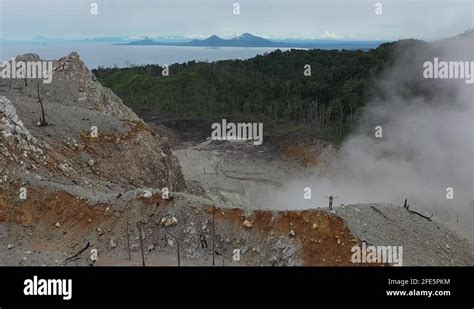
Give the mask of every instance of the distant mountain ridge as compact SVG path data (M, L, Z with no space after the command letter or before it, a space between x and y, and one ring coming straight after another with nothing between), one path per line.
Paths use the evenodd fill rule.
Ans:
M249 33L244 33L238 37L231 39L226 40L221 38L216 35L214 35L204 40L194 40L188 43L188 45L197 46L228 46L251 47L261 47L274 46L278 43L253 35Z
M366 49L375 48L380 45L383 41L345 41L323 40L308 42L282 42L272 41L249 33L245 33L235 38L229 39L223 39L216 35L213 35L206 39L201 40L195 39L189 42L161 42L146 38L142 40L130 42L130 43L124 45L150 45L173 46L185 46L230 47L264 47L297 48L331 48L338 49L342 48L351 49Z

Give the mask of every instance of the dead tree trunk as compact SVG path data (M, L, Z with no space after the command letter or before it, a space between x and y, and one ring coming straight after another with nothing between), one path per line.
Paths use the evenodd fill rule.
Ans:
M74 255L66 259L65 261L69 261L77 257L81 254L88 248L89 248L90 244L90 242L87 242L86 246L77 253Z
M131 261L131 255L130 246L130 242L129 225L129 219L127 214L127 220L126 224L127 224L126 228L127 236L128 255L129 261Z
M179 241L175 238L177 245L177 253L178 263L178 267L180 267L180 246Z
M177 245L177 252L178 268L180 265L180 245L178 240L174 235L167 231L164 232L169 236L173 238Z
M40 105L41 107L41 111L40 126L46 126L48 125L45 119L45 115L44 110L42 98L40 96L40 87L38 82L37 85L37 94L38 98L37 101Z
M212 217L212 265L215 266L215 206L213 206Z
M341 100L340 107L340 115L339 132L339 138L343 137L342 136L343 119L343 109L342 102Z
M432 221L433 214L432 213L431 217L428 217L420 213L415 211L409 210L409 212L417 215L429 221Z
M142 260L142 265L145 266L146 266L145 263L144 253L143 240L141 227L140 222L137 222L137 226L139 233L139 237L141 250Z

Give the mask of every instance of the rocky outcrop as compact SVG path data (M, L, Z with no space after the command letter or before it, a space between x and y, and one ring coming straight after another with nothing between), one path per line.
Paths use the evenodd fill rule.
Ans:
M86 184L101 182L113 183L123 188L146 187L161 189L166 186L169 190L182 191L186 186L179 165L171 152L167 140L146 124L109 89L96 82L94 76L87 68L77 53L73 53L54 62L54 70L52 84L46 84L32 80L13 79L11 87L0 87L0 127L1 137L0 144L2 161L17 163L10 169L24 168L41 166L40 176L57 182L60 176L66 177L65 181ZM48 126L37 126L40 111L39 98L43 103ZM17 57L17 61L40 61L39 55L28 54ZM92 134L93 129L98 131L96 135Z
M21 165L24 160L32 156L38 160L46 160L47 158L44 151L37 140L24 125L20 119L12 102L4 96L0 96L0 149L3 156L8 161L16 163Z
M54 69L56 73L61 73L67 78L77 83L81 96L78 101L87 102L91 108L98 111L114 117L121 120L136 121L141 121L137 115L129 108L124 105L121 99L108 88L104 87L96 81L95 77L80 58L79 54L73 51L71 54L58 60Z

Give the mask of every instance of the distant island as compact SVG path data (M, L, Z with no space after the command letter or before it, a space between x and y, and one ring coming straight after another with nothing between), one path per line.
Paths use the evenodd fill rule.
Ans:
M53 38L41 36L37 36L27 40L9 40L0 38L0 42L3 44L28 43L36 45L41 45L63 43L86 44L104 44L134 46L173 46L206 47L247 47L270 48L320 49L329 50L331 49L362 50L366 51L375 48L388 41L376 40L345 40L323 39L279 39L275 41L256 36L250 33L245 33L237 37L230 39L224 39L216 35L201 40L195 39L193 40L178 36L167 36L156 38L134 38L123 36L66 39L64 38Z
M327 49L361 49L365 50L378 47L384 41L359 41L337 40L322 40L300 41L299 42L293 41L279 42L266 39L247 33L245 33L235 38L229 39L223 39L216 35L213 35L206 39L202 40L195 39L188 42L169 42L157 41L147 38L140 40L116 45L141 45L178 46L189 46L212 47L264 47L287 48L303 48L314 49L318 48Z

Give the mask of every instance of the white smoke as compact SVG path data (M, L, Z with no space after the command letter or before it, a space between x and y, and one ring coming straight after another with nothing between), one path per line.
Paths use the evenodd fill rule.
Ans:
M457 37L433 43L416 42L398 44L396 61L375 83L373 88L375 95L364 111L360 126L342 145L336 164L337 170L334 176L325 176L317 171L315 176L288 183L283 190L263 196L264 207L282 209L328 207L327 195L338 196L333 205L363 203L391 203L402 205L406 197L411 207L432 214L457 213L472 227L474 163L473 86L460 79L427 80L423 78L423 63L436 57L449 61L474 61L474 32ZM382 126L382 138L375 138L375 126ZM311 199L304 199L305 188L311 188ZM450 186L453 190L453 199L447 199L447 190Z

